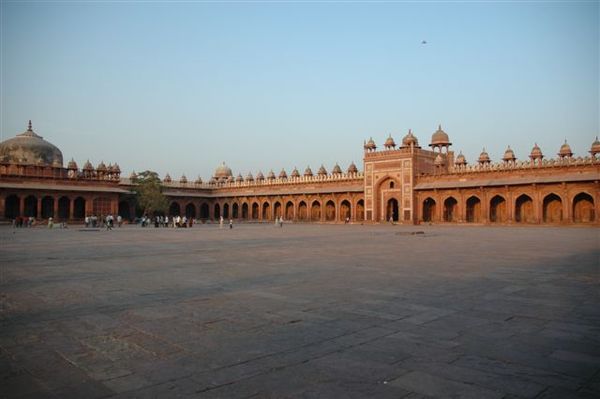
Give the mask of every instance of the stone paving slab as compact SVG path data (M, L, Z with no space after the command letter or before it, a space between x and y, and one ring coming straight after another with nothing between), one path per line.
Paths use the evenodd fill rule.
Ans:
M64 230L0 228L0 398L375 398L591 398L600 396L600 232L599 228L315 225L285 225L281 230L269 224L236 225L233 231L207 225L186 229L123 228L110 231L84 232L73 228Z

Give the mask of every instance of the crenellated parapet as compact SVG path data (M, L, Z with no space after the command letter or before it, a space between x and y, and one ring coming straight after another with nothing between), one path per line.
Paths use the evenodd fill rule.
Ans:
M506 161L493 163L489 161L471 165L467 164L456 164L449 168L448 172L443 174L481 173L486 172L502 171L523 170L573 167L591 165L595 165L600 166L600 161L597 157L576 157L548 159L535 159L519 161Z
M107 166L102 162L94 169L88 161L82 169L78 169L75 161L71 160L66 168L59 166L7 163L4 162L0 163L0 176L8 178L42 178L63 179L73 181L105 181L119 183L121 171L118 164L110 164Z

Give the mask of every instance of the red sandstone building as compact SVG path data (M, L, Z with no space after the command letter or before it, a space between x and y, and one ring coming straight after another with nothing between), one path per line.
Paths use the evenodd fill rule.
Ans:
M336 164L329 173L323 166L314 174L309 167L302 173L295 168L289 175L285 172L234 177L231 170L224 164L218 167L209 182L187 181L185 176L174 182L167 173L163 181L164 191L170 201L169 215L184 215L204 221L224 218L228 219L266 221L281 217L289 221L322 222L379 222L392 220L401 223L514 223L545 224L600 223L600 141L594 141L587 157L575 157L566 141L560 148L556 158L546 159L538 146L534 146L527 160L519 161L509 146L500 163L492 163L485 149L475 164L468 164L462 153L455 157L449 138L440 126L433 134L428 149L423 149L410 130L398 147L390 135L380 151L372 139L364 144L363 172L352 163L345 172ZM0 218L10 220L20 216L70 221L81 220L88 215L121 214L126 220L134 217L134 186L129 178L123 178L118 164L100 164L94 167L87 161L81 169L72 159L65 168L61 151L33 131L30 121L28 130L0 144Z

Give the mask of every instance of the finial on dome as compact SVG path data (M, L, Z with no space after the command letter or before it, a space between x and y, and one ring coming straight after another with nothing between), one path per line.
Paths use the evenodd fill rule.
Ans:
M440 123L438 126L438 130L442 130L441 125Z
M28 122L28 131L32 131L32 122L30 119Z

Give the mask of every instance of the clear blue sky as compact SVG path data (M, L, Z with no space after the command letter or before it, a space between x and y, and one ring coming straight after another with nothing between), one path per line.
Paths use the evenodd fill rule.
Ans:
M509 143L519 159L525 158L536 141L547 156L555 154L566 137L577 155L585 155L599 132L599 2L353 3L214 3L96 2L1 2L1 133L4 140L25 130L28 118L33 120L35 130L61 149L66 161L74 157L81 167L86 160L119 163L125 174L150 168L164 175L208 178L222 160L238 173L298 168L302 171L308 163L315 171L323 162L329 171L337 161L345 169L352 160L362 169L362 141L372 136L380 146L390 132L398 143L411 127L422 145L427 145L439 122L449 134L455 151L461 150L472 163L484 145L494 161L500 158Z

